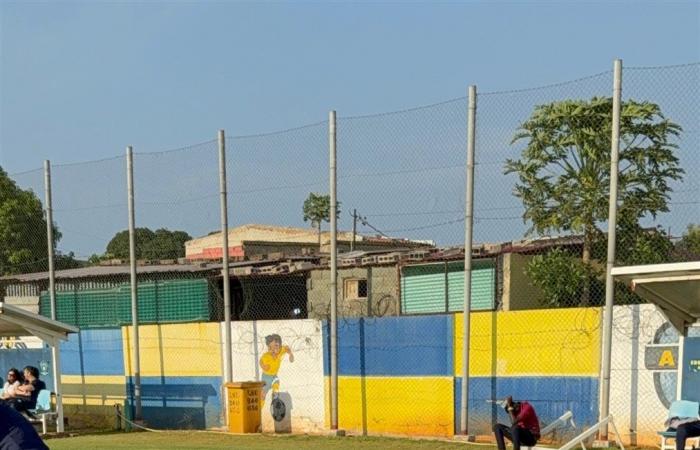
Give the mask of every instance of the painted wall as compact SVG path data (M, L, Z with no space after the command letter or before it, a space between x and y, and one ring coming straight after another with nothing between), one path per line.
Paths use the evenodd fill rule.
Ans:
M677 373L678 361L678 333L673 329L659 310L654 305L638 305L634 306L616 306L614 310L611 375L611 388L610 411L614 416L618 428L627 441L635 445L658 445L658 438L655 433L662 429L667 415L669 403L676 398L678 377Z
M0 377L2 380L1 388L6 380L7 371L11 368L16 368L21 372L25 366L30 365L36 367L40 370L40 379L44 381L48 389L53 390L53 380L51 362L51 349L45 345L38 348L13 348L9 349L0 347Z
M472 313L470 325L470 359L469 363L470 383L469 409L470 413L470 432L481 435L490 434L494 421L509 423L504 411L488 401L512 395L515 399L528 400L535 408L541 423L549 423L570 409L578 426L583 426L597 422L599 357L600 347L599 331L600 315L597 308L578 308L574 309L539 310L491 313L487 312ZM454 329L455 422L458 427L460 422L462 372L463 368L463 314L456 314Z
M177 324L139 326L140 357L143 415L146 422L156 428L208 428L221 426L221 396L222 370L220 328L219 322ZM127 378L127 395L131 399L133 392L131 377L133 376L132 327L122 327L124 373Z
M428 316L345 319L338 325L339 415L339 427L356 432L375 434L381 433L428 436L451 436L454 428L453 355L452 343L453 319L450 315ZM329 377L329 351L324 351L324 374ZM324 341L328 343L328 329L326 325Z
M462 360L462 314L371 318L345 318L339 321L339 426L355 432L440 436L451 436L459 424ZM495 421L507 421L504 412L486 401L509 395L532 402L544 424L571 409L579 428L597 421L601 308L565 309L471 313L470 396L470 430L486 436ZM222 426L221 389L223 324L216 322L140 326L141 362L146 423L157 428L208 428ZM653 305L615 307L611 391L611 411L627 442L639 445L653 445L677 390L678 336ZM285 421L273 420L271 394L265 399L263 426L266 431L307 432L323 430L328 424L329 341L327 323L317 320L238 322L232 323L234 380L261 380L260 358L267 350L265 336L279 333L283 345L289 345L295 357L293 363L286 355L279 368L280 396L287 409ZM70 426L112 427L114 423L114 406L131 398L132 353L131 327L80 331L61 345L64 397ZM50 351L32 339L16 345L38 348L0 349L0 365L7 368L50 360ZM698 338L687 339L686 366L698 358ZM692 392L695 378L689 378L683 392Z
M115 426L116 416L114 405L123 405L126 397L126 380L124 372L122 334L120 327L111 329L83 330L79 333L69 335L68 341L61 344L62 389L63 389L65 414L68 418L70 427L81 428L111 428Z
M233 380L238 381L262 380L262 370L259 363L261 358L268 350L265 340L266 336L276 334L281 337L282 345L290 348L294 358L293 363L288 355L284 355L277 374L279 382L279 397L285 404L286 413L284 419L277 421L273 419L272 408L272 392L267 393L263 407L263 431L273 431L301 433L319 431L324 428L324 399L322 321L305 319L303 320L243 322L232 322ZM222 337L225 324L221 324Z
M681 391L681 399L700 402L700 327L696 327L689 328L687 336L684 340L682 365L683 369L683 375Z

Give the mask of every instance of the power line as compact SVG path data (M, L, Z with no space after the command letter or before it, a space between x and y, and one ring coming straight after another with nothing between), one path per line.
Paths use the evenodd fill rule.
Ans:
M382 236L391 239L391 237L386 234L385 233L374 226L367 221L367 217L357 214L356 210L353 210L356 212L350 214L353 218L353 220L359 220L362 225L367 227L373 230Z

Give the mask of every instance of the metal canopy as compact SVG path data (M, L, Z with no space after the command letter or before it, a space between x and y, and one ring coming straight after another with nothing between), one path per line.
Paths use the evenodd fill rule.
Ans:
M78 328L27 311L19 307L0 302L0 337L26 336L31 335L38 337L53 348L54 382L54 387L56 398L56 426L57 432L63 432L64 428L63 421L63 399L60 378L61 373L59 344L61 340L68 340L68 333L79 333Z
M25 336L32 335L40 338L52 346L58 344L58 340L67 340L69 333L78 333L78 328L34 314L16 306L10 305L0 301L0 337Z
M657 305L666 316L671 323L681 334L685 335L688 327L700 320L700 261L690 262L620 267L613 268L611 274L617 279L628 283L633 291L642 298Z

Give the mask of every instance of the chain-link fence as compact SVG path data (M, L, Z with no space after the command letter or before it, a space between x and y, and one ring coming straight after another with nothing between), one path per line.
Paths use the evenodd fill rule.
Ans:
M570 410L580 427L599 420L602 338L612 114L612 71L534 89L477 93L473 231L468 384L463 383L463 334L467 97L391 113L337 119L338 235L338 426L355 432L450 436L460 431L462 390L468 386L469 433L488 436L495 422L509 420L496 402L508 395L532 403L544 425ZM219 141L159 152L136 148L133 156L139 343L136 347L132 315L126 157L51 167L56 245L56 318L82 330L61 348L67 414L89 426L109 427L115 402L133 414L136 348L139 355L143 417L151 427L202 428L224 426L226 405L221 387L228 357L232 358L232 379L264 381L263 430L317 431L331 425L331 338L328 122L254 136L226 137L229 279L222 276ZM628 265L697 260L700 213L698 202L698 64L655 68L625 68L623 79L616 265ZM620 283L616 286L610 409L628 441L643 443L656 431L679 383L674 367L645 366L646 348L681 345L662 315ZM20 188L33 191L37 197L18 201L27 220L0 224L18 250L1 254L6 300L51 316L46 231L44 170L9 175ZM230 356L226 349L224 282L228 284L232 319ZM557 440L574 431L567 427L543 438Z

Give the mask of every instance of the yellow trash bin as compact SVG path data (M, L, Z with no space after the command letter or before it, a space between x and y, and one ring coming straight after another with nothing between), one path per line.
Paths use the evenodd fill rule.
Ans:
M228 403L228 427L230 432L239 433L255 433L261 431L261 398L264 382L251 381L249 382L235 382L226 384Z

